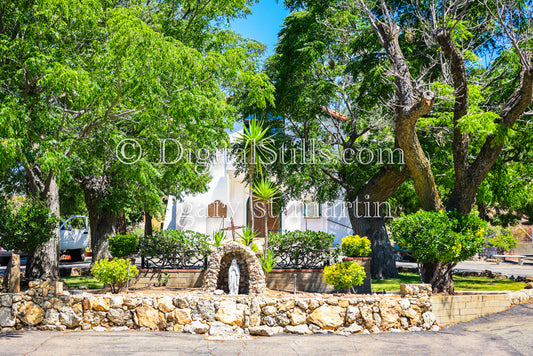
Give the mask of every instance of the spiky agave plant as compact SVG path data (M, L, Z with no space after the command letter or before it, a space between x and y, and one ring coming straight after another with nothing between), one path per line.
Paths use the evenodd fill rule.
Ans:
M258 200L265 204L266 215L264 219L265 242L264 247L265 254L268 248L268 218L269 214L268 210L269 204L272 206L274 200L278 198L279 190L279 186L277 186L269 180L263 178L258 182L254 186L252 189L256 196Z

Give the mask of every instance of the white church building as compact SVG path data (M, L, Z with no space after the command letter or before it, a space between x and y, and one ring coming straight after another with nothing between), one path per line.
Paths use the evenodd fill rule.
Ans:
M231 238L233 232L227 229L233 226L239 227L252 225L248 210L250 194L242 173L237 176L233 158L226 149L217 152L216 157L209 169L212 178L205 193L187 195L178 200L173 196L169 196L162 230L170 230L175 229L190 230L210 235L219 230L226 229L226 238ZM335 244L339 244L342 238L352 233L351 225L343 201L320 204L303 196L301 200L293 200L286 203L279 214L269 214L268 221L268 232L303 230L321 231L333 234L335 238ZM259 233L259 237L264 236L264 218L254 217L254 227ZM230 135L230 142L234 140L242 131ZM235 230L237 234L241 232L239 228Z

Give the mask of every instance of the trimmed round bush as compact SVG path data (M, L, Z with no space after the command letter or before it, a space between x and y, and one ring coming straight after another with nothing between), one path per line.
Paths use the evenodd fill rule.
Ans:
M109 248L110 252L113 257L123 257L131 255L137 253L139 248L139 240L137 236L133 234L127 234L123 235L117 234L117 235L110 237L108 241L109 243Z
M96 261L91 270L92 275L99 281L105 284L109 284L111 287L112 293L118 293L124 286L128 278L128 265L129 267L129 276L130 278L134 276L139 272L135 265L130 265L130 261L126 259L116 258L110 261L106 259Z
M364 268L357 263L352 261L347 261L338 263L325 267L323 272L324 280L327 284L332 285L337 290L348 292L350 287L360 285L362 284L366 275Z
M371 243L367 236L361 237L358 235L350 235L342 238L341 248L344 255L348 257L364 257L369 255L371 251Z

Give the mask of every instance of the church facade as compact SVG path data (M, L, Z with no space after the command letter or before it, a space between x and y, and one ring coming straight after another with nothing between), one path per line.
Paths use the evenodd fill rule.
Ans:
M229 239L232 235L232 228L238 234L242 226L250 226L252 220L249 207L250 194L242 174L237 174L232 158L226 150L219 150L210 168L210 174L212 178L205 193L185 195L181 200L173 196L168 197L163 230L173 229L190 230L210 235L219 230L224 230ZM254 229L259 232L259 237L264 237L264 219L267 219L269 233L282 231L307 230L322 231L333 234L335 238L335 244L340 243L342 238L352 233L350 222L343 201L330 202L321 204L303 197L299 200L292 200L286 203L280 211L273 211L254 201ZM230 138L235 137L241 133L233 133Z

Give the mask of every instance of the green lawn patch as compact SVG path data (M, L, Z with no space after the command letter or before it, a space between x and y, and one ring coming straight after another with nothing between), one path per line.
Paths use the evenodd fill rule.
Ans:
M78 289L81 287L86 287L89 289L101 289L105 286L93 277L91 276L69 276L62 278L65 282L69 289Z
M455 288L458 291L473 291L477 290L482 291L516 291L524 288L525 284L524 282L516 282L509 279L496 279L481 277L474 277L454 276ZM417 273L399 273L400 278L392 279L386 279L380 280L376 279L372 279L372 291L399 291L401 283L420 283L420 279Z

